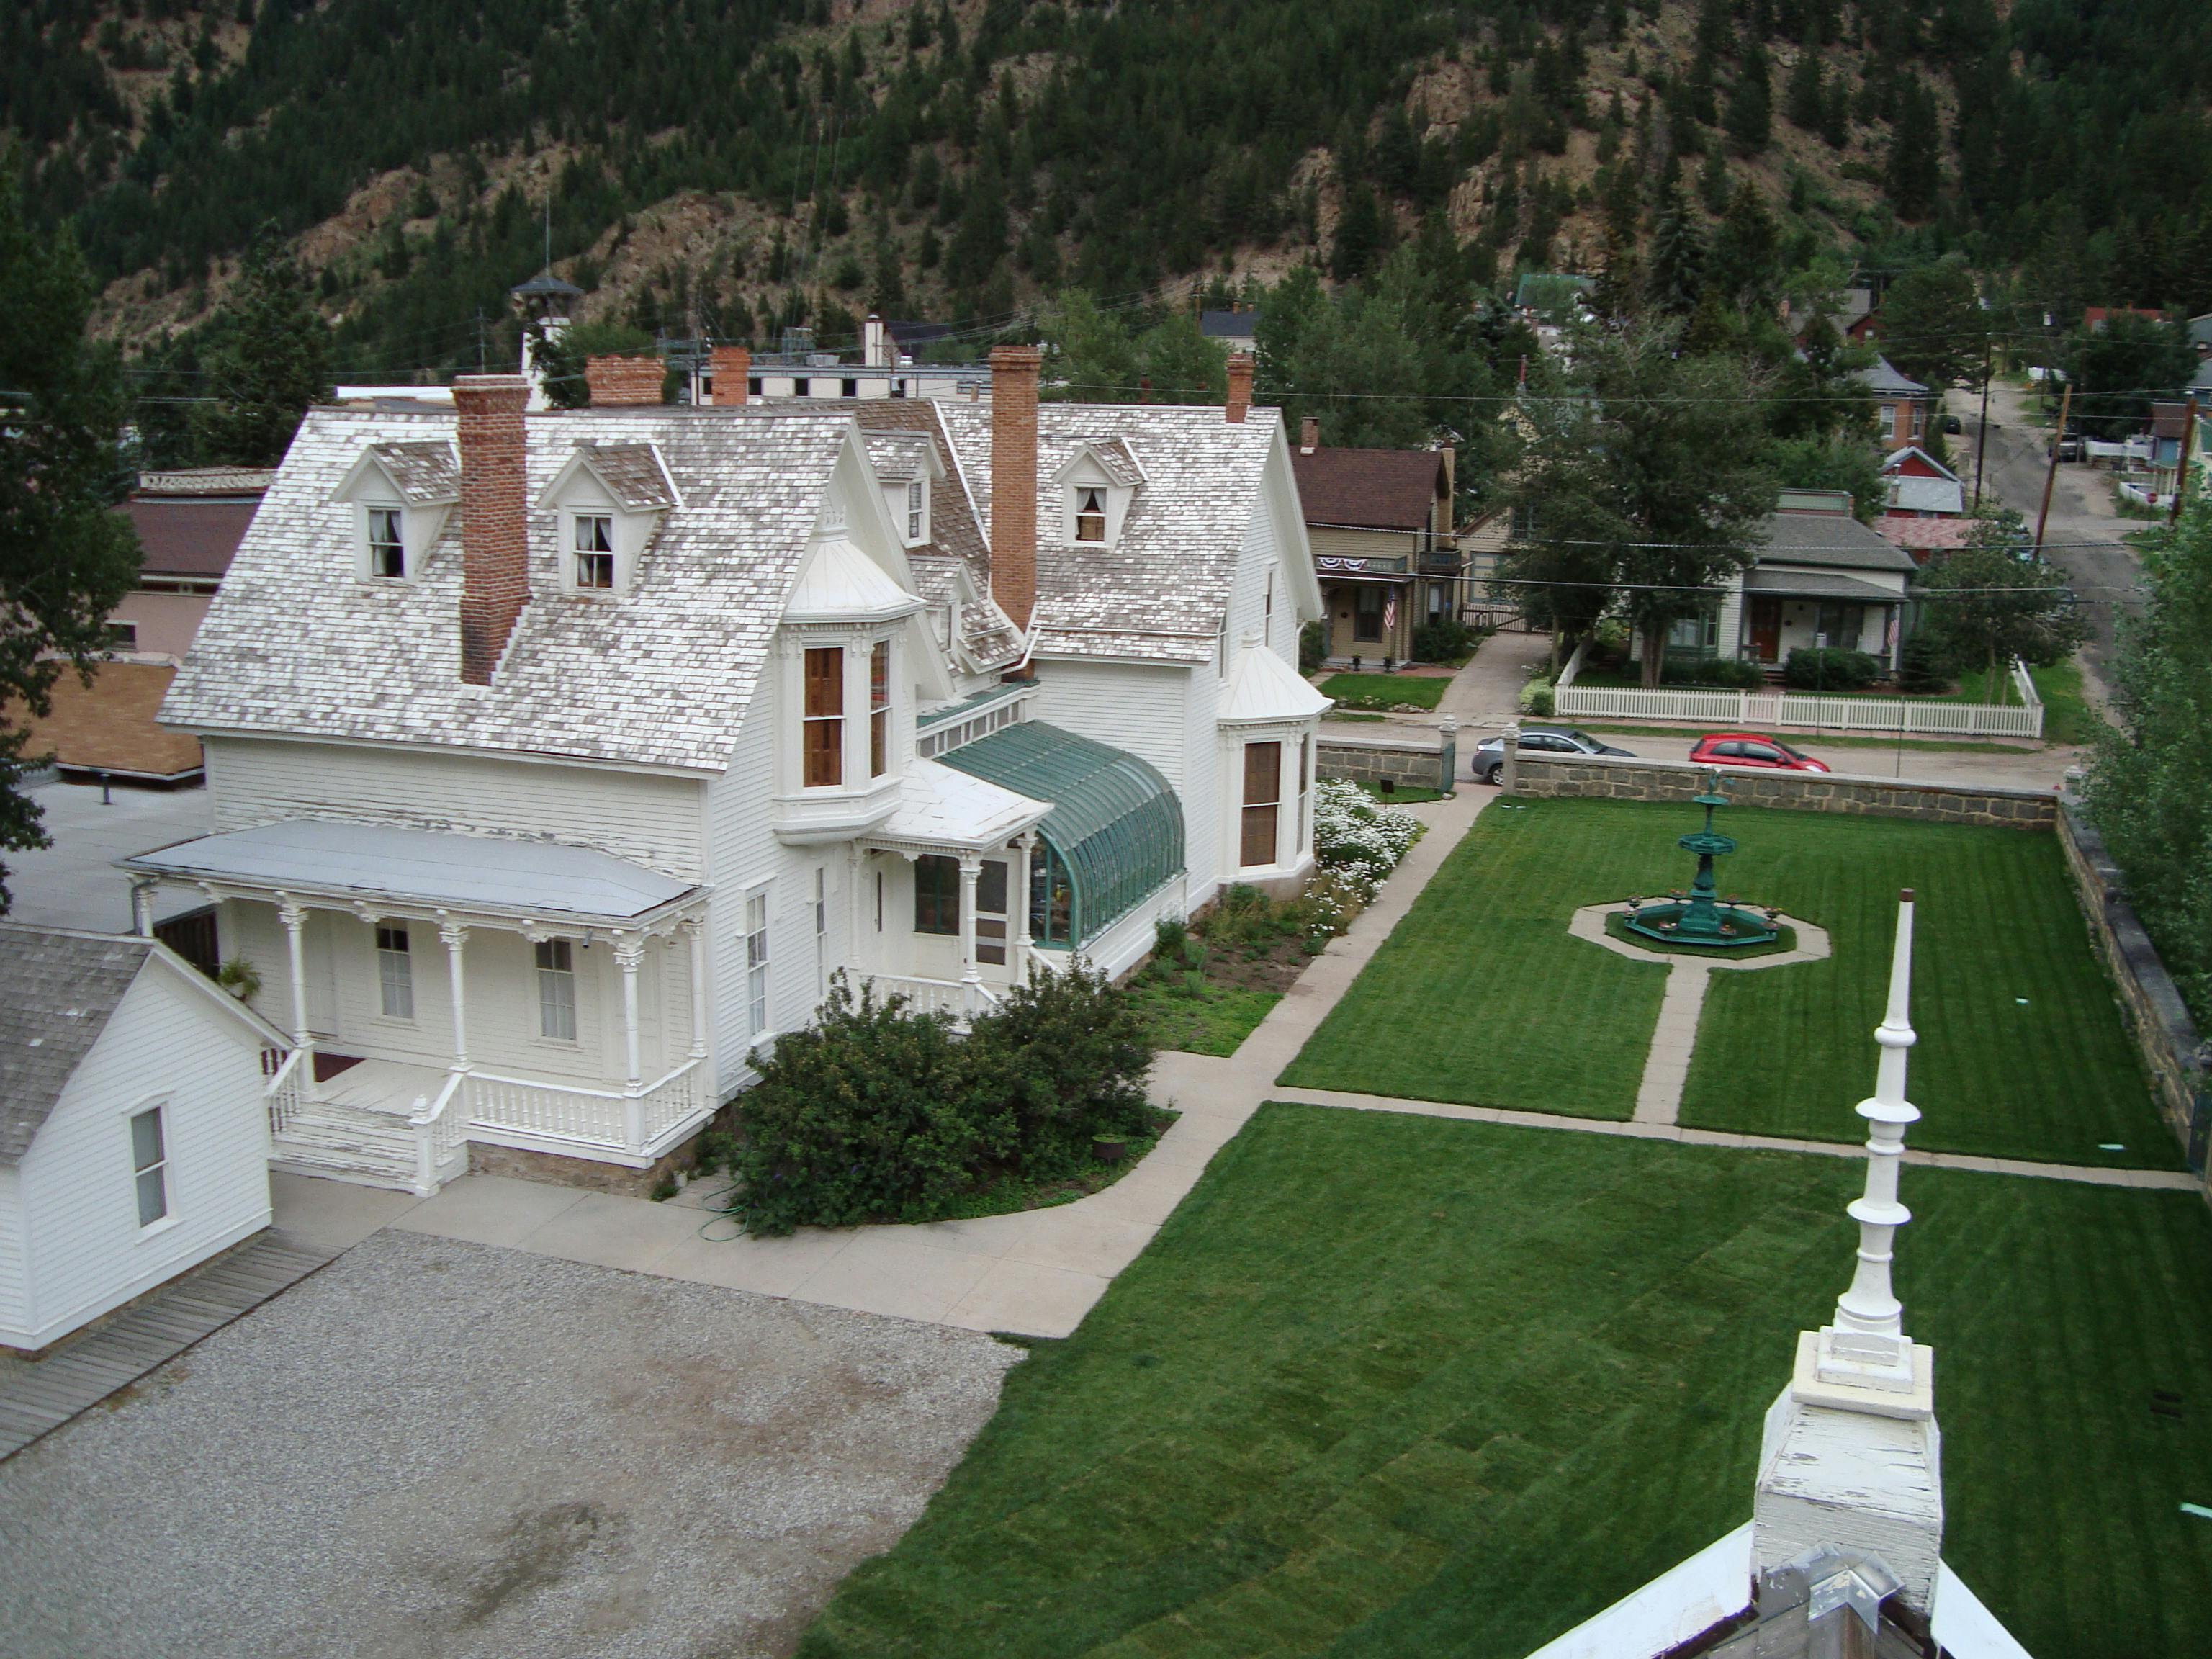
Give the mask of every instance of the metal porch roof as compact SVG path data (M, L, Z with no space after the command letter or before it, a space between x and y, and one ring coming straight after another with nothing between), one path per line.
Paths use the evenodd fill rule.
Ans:
M1184 829L1180 801L1158 770L1132 754L1036 720L1011 726L940 757L941 763L1054 806L1039 826L1041 836L1070 872L1079 908L1075 932L1077 944L1087 942L1185 868Z

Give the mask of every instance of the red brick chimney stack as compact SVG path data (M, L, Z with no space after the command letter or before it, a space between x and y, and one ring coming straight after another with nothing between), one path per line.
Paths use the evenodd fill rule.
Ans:
M593 356L586 359L586 374L590 404L594 407L659 404L666 370L657 356Z
M1301 453L1313 453L1319 446L1319 423L1317 416L1307 416L1302 419L1300 443Z
M1254 359L1250 354L1239 352L1229 356L1227 367L1228 386L1225 413L1229 423L1243 423L1251 404L1254 374Z
M998 346L992 349L992 596L1018 627L1027 629L1034 606L1036 591L1037 421L1042 352L1036 347Z
M714 407L741 405L748 402L750 360L749 349L742 346L716 346L709 354Z
M461 466L463 587L460 603L461 677L466 684L488 686L529 595L526 526L525 420L531 384L520 375L458 376L453 384Z

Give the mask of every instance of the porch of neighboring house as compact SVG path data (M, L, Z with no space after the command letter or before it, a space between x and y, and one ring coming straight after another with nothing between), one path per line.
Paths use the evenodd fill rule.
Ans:
M1895 671L1905 596L1845 575L1774 572L1754 569L1747 575L1741 599L1741 631L1737 654L1767 669L1781 670L1793 650L1824 647L1863 652L1878 658L1885 672Z
M1401 570L1407 560L1337 560L1316 558L1327 634L1325 654L1328 666L1348 669L1357 659L1361 668L1379 670L1386 659L1401 664L1409 657L1413 632L1417 623L1413 576ZM1329 567L1345 564L1397 566L1399 570L1349 576L1330 574Z
M261 982L256 1004L297 1043L289 1058L271 1054L266 1097L277 1167L426 1194L466 1170L471 1140L643 1170L690 1136L717 1104L708 1061L707 889L587 848L368 824L296 819L201 838L119 861L134 876L134 910L143 933L151 927L153 889L164 883L190 884L214 904L222 959L245 962Z

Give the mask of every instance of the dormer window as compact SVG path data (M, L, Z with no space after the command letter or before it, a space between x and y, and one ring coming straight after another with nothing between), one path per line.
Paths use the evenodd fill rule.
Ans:
M1081 543L1103 544L1106 539L1106 516L1105 493L1102 488L1085 487L1078 490L1078 504L1075 522L1075 540Z
M574 584L578 589L611 591L616 586L616 562L614 525L611 514L579 513L573 517Z
M404 580L408 574L402 509L390 507L372 507L367 509L369 574L380 579Z
M913 480L906 485L906 522L905 538L909 545L917 545L926 538L925 484L920 480Z

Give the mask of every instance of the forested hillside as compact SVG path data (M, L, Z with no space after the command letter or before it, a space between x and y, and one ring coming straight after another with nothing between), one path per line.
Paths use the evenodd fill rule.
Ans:
M0 110L34 222L70 222L107 291L100 325L178 368L262 226L289 240L333 330L331 368L357 376L459 367L513 349L504 291L545 260L592 292L585 315L759 340L803 320L832 344L865 308L990 324L1066 285L1112 299L1316 262L1334 280L1358 277L1431 220L1462 250L1475 283L1504 282L1517 266L1601 271L1643 252L1669 218L1711 223L1748 179L1774 214L1785 264L1907 266L1955 248L1984 271L2018 270L2028 305L2065 313L2086 302L2212 307L2212 15L2175 0L1934 0L1639 1L1124 0L1111 5L1012 0L0 0Z

